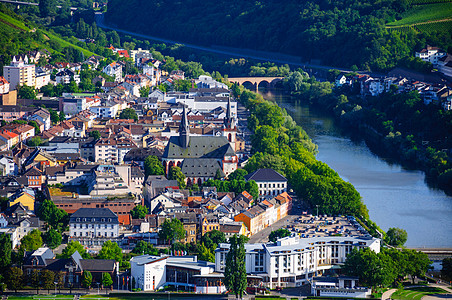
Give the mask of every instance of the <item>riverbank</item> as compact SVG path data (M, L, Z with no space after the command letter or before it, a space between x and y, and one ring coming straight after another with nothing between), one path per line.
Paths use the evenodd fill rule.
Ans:
M377 223L383 230L393 227L404 228L408 233L407 247L432 247L452 247L450 240L452 233L452 221L450 217L452 213L452 198L440 190L431 188L426 182L424 172L406 169L390 160L376 155L366 144L362 139L352 138L336 122L333 115L323 109L315 108L306 101L296 101L287 94L281 93L264 93L265 98L276 103L287 111L299 125L303 127L318 147L317 159L327 164L338 173L341 178L351 183L359 193L368 209L370 219Z

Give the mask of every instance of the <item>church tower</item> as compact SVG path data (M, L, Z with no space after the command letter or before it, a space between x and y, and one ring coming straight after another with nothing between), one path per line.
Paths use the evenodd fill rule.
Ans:
M183 111L181 120L179 128L179 142L181 147L186 148L188 147L189 143L189 125L186 111L185 104L183 107Z
M235 121L232 112L230 98L229 96L228 101L226 115L224 122L225 128L229 129L233 129L235 126Z

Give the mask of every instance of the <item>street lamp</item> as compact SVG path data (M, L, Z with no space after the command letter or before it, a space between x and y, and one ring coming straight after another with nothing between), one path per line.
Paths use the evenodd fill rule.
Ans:
M320 205L316 205L317 211L317 217L318 215L318 206Z
M98 282L96 282L97 286L97 294L99 294L99 287L100 283Z
M57 294L57 286L58 282L55 281L54 283L55 289L55 294Z

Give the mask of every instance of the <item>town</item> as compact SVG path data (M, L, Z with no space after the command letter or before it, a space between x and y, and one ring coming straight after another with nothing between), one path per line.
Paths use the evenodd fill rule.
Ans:
M246 292L251 294L310 285L313 296L366 298L372 294L372 287L359 284L357 277L327 277L345 263L353 249L369 249L378 254L382 245L382 233L370 233L363 221L351 216L321 214L295 194L284 175L270 168L260 168L248 174L245 167L252 155L251 132L247 123L249 112L231 91L231 83L205 75L188 79L180 69L167 73L161 67L165 62L155 59L149 50L138 49L131 51L109 47L123 59L106 64L104 57L92 56L81 63L63 62L39 67L34 64L51 54L38 51L13 56L10 66L4 66L1 83L0 130L0 190L1 194L0 237L4 248L7 243L24 255L13 258L24 274L31 278L28 282L17 280L8 283L8 289L21 289L26 285L39 289L111 287L120 291L181 291L205 294L222 294L227 292L228 255L233 243L243 243L245 251ZM432 103L451 111L452 93L447 87L427 84L401 77L377 78L361 75L352 78L341 73L336 80L337 87L360 82L361 94L376 95L396 85L400 92L416 89L420 90L426 105ZM80 72L98 71L90 83L96 87L96 92L71 91L71 86L81 86ZM48 96L50 85L67 89L61 96ZM126 74L126 61L132 62L139 74ZM17 279L12 270L6 277Z

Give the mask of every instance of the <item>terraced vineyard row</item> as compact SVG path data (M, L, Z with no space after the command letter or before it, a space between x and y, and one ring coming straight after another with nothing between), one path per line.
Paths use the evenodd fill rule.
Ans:
M409 3L411 5L421 5L430 4L441 3L445 3L452 2L452 0L410 0Z
M452 32L452 20L448 20L450 21L439 22L435 22L424 24L417 25L415 26L418 31L423 32L431 32L435 31L440 32Z

